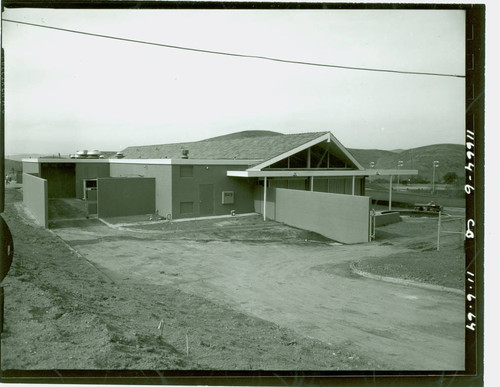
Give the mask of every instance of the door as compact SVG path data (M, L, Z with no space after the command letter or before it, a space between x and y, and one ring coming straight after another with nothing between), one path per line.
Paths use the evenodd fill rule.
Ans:
M199 200L200 216L208 216L214 214L214 189L213 184L199 184Z
M42 163L41 168L41 178L46 179L48 183L48 198L76 198L76 186L75 163Z

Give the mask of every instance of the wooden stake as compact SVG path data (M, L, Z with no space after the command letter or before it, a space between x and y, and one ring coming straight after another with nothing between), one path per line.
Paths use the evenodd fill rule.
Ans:
M158 326L159 334L158 338L159 336L161 339L163 332L164 325L164 321L162 318Z

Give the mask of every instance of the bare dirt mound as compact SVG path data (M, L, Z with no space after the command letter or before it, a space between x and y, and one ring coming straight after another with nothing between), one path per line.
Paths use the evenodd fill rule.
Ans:
M64 242L49 231L29 225L19 217L13 205L8 204L5 217L14 236L15 252L13 265L3 284L5 288L5 318L1 352L3 376L8 378L11 369L205 369L252 370L304 370L377 369L383 366L343 348L339 348L302 336L291 330L245 314L195 295L187 294L172 286L126 281L114 282L68 248ZM20 194L12 193L8 196L11 202L20 200ZM162 330L157 328L163 319Z

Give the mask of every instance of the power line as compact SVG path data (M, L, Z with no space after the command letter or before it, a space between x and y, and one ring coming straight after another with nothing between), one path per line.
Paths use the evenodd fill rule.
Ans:
M347 66L290 60L263 56L233 53L218 51L194 48L158 43L138 40L81 31L31 23L24 22L6 19L2 19L3 21L8 22L37 27L72 33L122 41L168 48L195 52L236 57L257 59L285 63L322 67L362 71L380 72L391 73L417 75L421 75L447 77L465 78L465 75L448 74L442 73L422 72L406 71L360 67Z

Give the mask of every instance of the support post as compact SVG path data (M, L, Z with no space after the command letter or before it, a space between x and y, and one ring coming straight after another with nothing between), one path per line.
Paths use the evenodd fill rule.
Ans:
M373 215L370 209L369 214L369 242L373 241L372 240L372 229Z
M356 195L355 194L355 176L353 176L352 179L352 196Z
M310 190L311 192L314 191L314 176L311 176L310 179Z
M441 211L439 211L438 218L438 222L437 239L437 251L439 251L440 245L440 238L441 220Z
M389 212L392 208L392 187L393 175L390 175L389 193Z
M264 177L264 190L263 207L263 220L266 221L266 210L267 192L267 177Z

